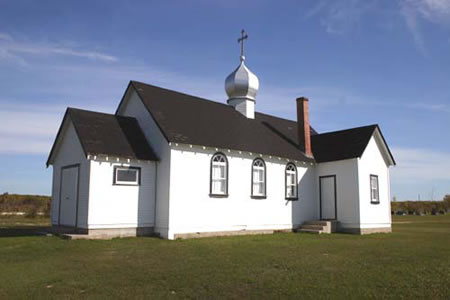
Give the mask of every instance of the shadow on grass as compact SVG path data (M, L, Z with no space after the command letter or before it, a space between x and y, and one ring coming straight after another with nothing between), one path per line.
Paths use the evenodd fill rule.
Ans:
M45 235L49 233L51 229L50 224L50 219L47 217L37 217L31 218L23 216L0 216L0 238L5 237L17 237L36 236L40 236Z
M50 231L50 227L46 226L8 226L4 227L0 225L0 238L9 237L17 237L38 236L43 236L47 235Z

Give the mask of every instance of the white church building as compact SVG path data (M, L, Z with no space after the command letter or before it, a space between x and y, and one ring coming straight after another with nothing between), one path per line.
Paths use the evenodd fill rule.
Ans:
M318 134L309 124L308 99L301 97L292 102L292 109L297 111L297 120L289 120L255 111L256 97L259 86L258 78L247 68L241 47L241 63L226 79L227 104L220 103L135 81L130 82L114 115L71 108L67 109L47 161L53 168L51 223L55 230L95 237L154 235L169 239L219 235L266 233L281 231L327 232L334 231L357 233L391 232L391 223L389 167L396 164L378 125L374 125Z

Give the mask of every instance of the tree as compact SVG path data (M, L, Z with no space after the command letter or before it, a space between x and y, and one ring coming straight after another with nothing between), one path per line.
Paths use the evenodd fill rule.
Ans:
M448 212L449 210L450 212L450 195L445 195L444 199L443 200L444 209Z

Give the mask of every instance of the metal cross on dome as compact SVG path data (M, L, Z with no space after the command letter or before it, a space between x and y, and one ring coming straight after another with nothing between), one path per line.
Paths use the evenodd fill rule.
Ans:
M248 34L246 33L244 29L242 29L241 32L241 36L238 40L238 43L241 43L241 61L245 60L244 51L244 40L248 38Z

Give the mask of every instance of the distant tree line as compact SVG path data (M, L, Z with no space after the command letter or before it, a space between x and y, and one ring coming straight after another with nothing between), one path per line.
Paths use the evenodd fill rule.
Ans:
M26 216L31 217L35 217L42 214L42 215L49 216L50 212L50 207L51 197L47 196L28 195L24 195L12 194L5 193L0 196L0 213L7 212L5 213L19 212L23 212Z
M50 207L51 197L47 196L27 195L10 194L6 193L0 195L0 213L5 212L23 212L27 216L34 217L40 214L47 216L50 214ZM450 195L446 195L442 201L403 201L399 202L395 201L391 202L391 209L393 214L441 214L450 212Z
M450 211L450 195L446 195L442 201L411 201L391 202L391 209L393 214L414 214L418 215L425 214L444 214Z

